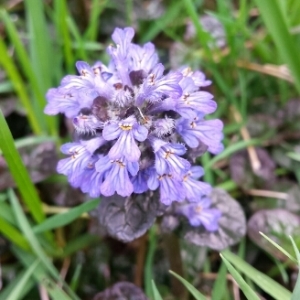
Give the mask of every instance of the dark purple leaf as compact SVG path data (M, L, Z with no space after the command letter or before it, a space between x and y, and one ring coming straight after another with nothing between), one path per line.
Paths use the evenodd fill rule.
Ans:
M292 212L299 212L300 210L300 187L297 185L295 185L295 186L288 190L287 193L287 199L283 201L283 207Z
M194 277L198 276L199 273L205 262L207 258L207 247L200 247L183 240L183 242L181 242L181 254L182 258L186 271L189 275Z
M115 284L111 287L102 292L99 293L94 296L93 300L146 300L148 299L140 288L129 282L120 282Z
M223 213L219 221L219 229L214 232L209 232L202 226L197 227L193 227L187 224L184 229L185 233L184 237L191 243L195 244L199 246L206 246L212 249L219 250L225 249L227 247L237 243L246 233L246 221L244 213L242 208L239 203L235 200L226 192L220 189L214 189L210 197L212 201L212 207L219 209Z
M97 215L100 225L104 226L108 233L110 235L115 238L124 242L129 242L143 235L154 222L157 216L163 212L164 208L156 194L151 192L146 194L134 194L128 197L124 198L118 195L116 195L109 197L101 197L101 202L97 211Z
M172 214L172 211L170 214L168 213L165 215L164 215L160 224L161 230L164 233L170 233L177 229L179 227L180 223L180 219L181 219L179 216Z
M265 112L263 113L259 113L251 115L248 118L247 125L247 129L248 129L251 136L252 137L260 137L265 134L271 129L276 129L280 126L281 122L281 119L274 115L266 114Z
M58 206L65 206L70 207L78 205L82 203L86 200L86 195L82 193L79 189L76 189L65 183L64 182L50 183L46 182L48 183L42 183L39 188L43 194L44 198L47 203L52 203Z
M300 113L300 99L292 99L287 102L282 110L283 117L285 122L290 122L299 121Z
M190 162L195 163L197 158L198 158L206 152L208 148L206 145L200 142L198 146L199 147L194 148L190 148L188 149L186 154L187 158Z
M258 159L261 165L259 169L254 171L251 168L249 157L247 150L243 150L236 153L232 156L229 163L230 165L230 171L232 179L240 186L243 188L248 189L252 188L253 186L257 187L261 187L268 188L274 182L275 178L274 172L276 166L273 160L269 155L267 151L261 148L255 148Z
M15 98L5 98L5 99L0 101L0 106L2 111L4 115L5 116L6 116L13 112L16 108L16 106L17 102Z
M57 157L56 152L55 144L52 142L46 142L38 145L24 147L19 150L22 160L30 174L31 180L36 183L41 181L56 172ZM11 176L4 158L0 155L0 190L6 189L6 188L14 186L14 182Z
M252 241L259 245L259 246L278 258L285 259L285 256L275 247L262 236L258 233L261 232L280 245L287 250L292 247L288 238L289 235L295 236L299 236L300 217L286 210L282 209L271 209L267 210L261 210L255 213L250 219L248 223L248 235ZM292 251L289 253L293 253Z

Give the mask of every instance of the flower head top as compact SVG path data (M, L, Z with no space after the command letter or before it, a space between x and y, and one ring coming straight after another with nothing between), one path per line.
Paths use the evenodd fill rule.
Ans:
M215 111L217 106L212 95L201 88L210 84L201 72L185 67L178 71L167 72L159 60L152 42L141 46L131 43L135 32L132 28L120 29L116 28L112 36L115 45L110 45L107 50L111 60L107 67L101 61L92 66L80 61L76 65L79 76L69 75L62 79L60 87L50 89L47 94L48 103L44 112L51 115L61 113L71 118L78 137L75 143L63 145L62 152L70 156L59 162L58 172L67 175L71 184L94 197L101 195L110 196L116 193L123 196L159 189L161 202L168 205L175 201L189 201L195 203L210 192L210 186L198 180L201 167L191 167L191 157L197 155L197 150L202 151L204 147L215 154L222 150L222 122L218 120L205 120L205 116Z

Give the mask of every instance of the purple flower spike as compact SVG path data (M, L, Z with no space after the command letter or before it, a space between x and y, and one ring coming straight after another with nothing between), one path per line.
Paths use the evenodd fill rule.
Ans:
M215 154L222 150L223 125L220 120L206 120L205 116L215 111L217 106L212 95L201 89L211 83L201 71L193 71L187 67L176 70L167 71L160 62L154 45L149 42L141 46L132 43L134 30L128 27L123 29L117 27L112 35L113 43L107 49L111 61L106 65L99 61L92 65L80 60L76 64L78 75L65 76L58 87L49 89L46 96L47 100L45 112L51 115L62 113L72 121L75 132L74 137L76 142L63 145L61 151L69 157L58 162L57 171L67 177L71 185L80 189L92 197L119 195L123 197L131 196L133 200L137 195L131 194L142 194L159 189L161 203L168 205L175 201L180 202L187 201L198 205L211 190L209 185L198 180L204 173L200 166L192 166L197 156L201 155L207 150ZM206 224L204 220L201 224Z

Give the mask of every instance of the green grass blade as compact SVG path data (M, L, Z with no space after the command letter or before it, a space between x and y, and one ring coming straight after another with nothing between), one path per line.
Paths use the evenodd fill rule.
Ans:
M165 29L168 25L176 20L180 14L182 10L183 5L181 1L175 1L170 7L162 17L158 19L150 26L149 27L148 31L145 31L141 37L140 42L143 43L153 40L159 33L160 32Z
M77 237L73 240L69 240L67 244L63 250L63 252L62 256L65 257L71 256L73 254L78 251L83 249L84 248L89 248L98 243L99 243L99 237L96 236L91 234L84 234L81 236Z
M29 245L24 237L17 229L7 222L1 218L0 219L0 232L2 232L3 236L4 236L13 243L21 248L25 250L29 250L30 249Z
M10 189L8 193L11 204L12 207L19 225L19 226L31 247L34 254L38 257L42 264L45 269L52 277L62 284L66 285L61 278L57 270L46 255L43 250L37 238L33 232L27 219L13 191ZM71 292L74 299L78 299L69 288L69 292Z
M70 286L73 291L77 291L76 290L78 286L81 273L82 269L82 264L77 264L74 272L72 277L70 281Z
M51 58L53 54L52 48L50 42L48 29L47 27L43 1L29 0L25 0L25 6L28 29L28 31L30 34L30 47L31 63L41 89L44 94L51 85L53 76L53 69L51 65Z
M0 295L0 300L7 300L8 296L12 293L15 288L23 278L27 270L22 270L24 271L19 272L16 277L12 280L1 290ZM20 299L24 299L21 297L24 297L33 287L35 283L33 279L31 278L29 278L26 283L23 287L22 292L19 298Z
M252 140L243 141L245 140L237 142L229 146L222 152L218 155L214 157L205 164L204 169L206 170L210 168L217 162L230 156L234 153L240 150L244 149L248 146L253 145L257 145L261 144L262 140L260 139L250 139Z
M154 300L163 300L155 284L154 280L152 280L152 288Z
M67 24L70 31L78 45L78 50L76 54L80 59L81 60L88 61L88 57L86 52L85 49L85 42L78 28L74 19L70 16L68 16L67 19Z
M100 201L99 199L95 199L95 200L88 201L74 208L71 208L68 212L54 215L54 216L48 218L43 222L33 228L33 232L35 233L39 233L50 230L60 227L62 227L70 223L82 215L82 214L94 209L99 205Z
M292 159L297 160L295 161L300 161L300 154L298 153L291 152L287 153L287 156L291 158Z
M50 261L44 252L37 238L33 232L27 219L13 190L11 188L8 192L8 194L14 214L19 226L30 245L33 251L40 260L43 263L50 273L50 274L56 278L60 278L57 271L51 263Z
M290 300L292 294L286 289L275 281L266 275L257 270L246 262L236 255L227 250L222 252L223 257L229 261L233 266L243 273L248 277L263 290L277 300Z
M176 277L189 291L195 298L197 300L206 300L206 297L202 294L191 284L183 278L174 272L173 271L169 271L172 275Z
M199 20L199 15L197 12L197 10L192 0L184 0L183 2L185 6L185 8L188 14L191 19L196 30L197 37L202 47L206 49L208 54L211 54L211 52L208 45L211 38L209 33L203 30L202 26Z
M33 274L33 276L36 282L45 287L45 288L50 295L52 299L67 300L79 300L79 299L73 292L73 295L68 296L64 290L60 287L60 285L55 282L45 269L45 268L42 263L40 263ZM24 266L28 268L33 264L36 259L33 255L30 254L20 250L15 247L12 248L14 254Z
M0 202L0 218L1 218L6 221L12 225L17 225L14 214L13 213L10 206L5 202Z
M275 242L264 234L265 233L259 232L260 234L261 235L269 242L280 251L285 255L291 260L295 262L297 262L297 260L288 252Z
M44 142L53 142L57 141L57 139L53 137L45 136L29 136L31 137L26 137L15 140L14 139L14 144L17 149L24 147L37 145L40 144ZM3 154L0 148L0 155L2 155Z
M226 274L227 276L227 271L225 263L223 262L219 270L218 275L214 283L212 293L212 299L215 300L222 300L224 296L224 294L227 288L227 279Z
M28 120L33 131L36 135L40 135L43 131L41 126L31 104L31 101L28 95L26 88L20 75L12 59L8 54L8 49L4 43L3 39L0 39L0 65L2 65L13 85L18 97L26 112L28 117Z
M240 288L241 289L248 300L260 300L260 299L257 295L245 281L242 277L231 264L227 259L226 260L222 254L220 254L220 255L228 270L230 272L234 279L237 283Z
M39 263L39 262L37 259L26 271L22 278L15 287L13 291L11 293L7 298L7 300L18 300L22 294L23 289L26 285L28 281L37 267Z
M154 225L150 228L149 233L149 243L147 255L145 264L144 273L144 278L145 290L147 297L152 298L152 284L153 272L152 268L153 264L154 256L157 244L156 237L156 226Z
M89 24L86 31L84 35L85 39L85 40L92 41L96 41L97 35L99 28L99 24L100 16L104 9L107 3L107 0L100 0L102 1L96 0L92 0L90 13L90 17Z
M299 268L297 280L292 294L291 300L299 300L300 298L300 270ZM300 268L300 255L299 250L294 241L292 237L290 235L290 239L292 243L297 259L298 263L298 267Z
M8 93L13 91L13 83L12 85L11 81L7 80L7 81L2 80L2 82L0 84L0 93Z
M22 196L22 198L31 214L38 223L44 220L45 217L42 208L41 202L39 198L36 190L24 165L18 152L15 147L13 138L1 110L0 111L0 147L5 158L12 176Z
M0 17L3 21L8 33L10 39L13 45L21 67L23 72L26 76L31 86L34 96L37 101L36 110L36 116L40 124L45 128L46 124L50 131L55 133L54 129L50 127L54 124L49 117L44 115L43 111L46 104L45 96L44 95L40 88L37 77L34 73L30 60L26 52L24 45L21 40L19 35L8 13L4 10L0 10Z
M55 18L56 32L57 32L59 36L60 42L62 44L63 48L64 55L67 67L68 73L73 73L74 71L74 56L72 48L72 42L70 34L67 23L68 11L67 4L65 0L55 0L54 3Z
M284 61L286 62L294 77L296 88L300 94L300 60L299 51L293 37L290 33L279 6L277 1L271 0L255 0L256 3L260 11L266 25Z

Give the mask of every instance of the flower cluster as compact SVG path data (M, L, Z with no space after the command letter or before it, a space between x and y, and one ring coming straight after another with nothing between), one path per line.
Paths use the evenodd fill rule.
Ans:
M59 87L50 89L47 94L48 103L44 112L51 115L62 113L72 119L76 134L75 141L62 146L61 151L69 157L60 160L57 168L58 172L67 176L71 185L79 188L92 197L110 196L116 193L124 197L129 196L133 193L143 193L149 190L159 189L161 202L169 206L173 201L197 203L211 191L210 185L197 180L203 173L202 167L191 166L192 159L202 154L204 148L214 154L222 151L223 125L220 120L206 120L204 116L215 111L217 106L212 95L201 88L211 84L201 72L184 67L177 71L166 72L163 65L158 62L158 56L152 43L141 46L131 43L135 31L131 28L120 29L116 28L112 36L115 46L111 45L106 49L111 59L107 67L100 61L90 67L86 62L78 61L76 66L80 76L69 75L63 78ZM192 225L200 225L191 217L190 221ZM218 216L214 211L210 211L213 215Z

